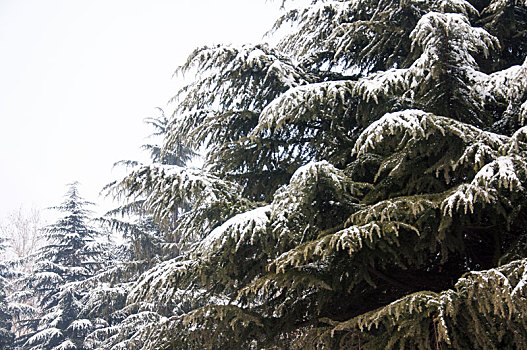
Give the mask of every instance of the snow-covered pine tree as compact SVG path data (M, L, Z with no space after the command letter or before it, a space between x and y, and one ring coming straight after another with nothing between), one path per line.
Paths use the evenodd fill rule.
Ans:
M493 0L476 1L438 0L423 1L313 0L310 4L286 11L274 28L293 27L278 45L204 47L193 52L178 72L196 74L196 80L180 90L174 99L176 107L163 148L168 153L180 144L205 151L203 170L159 164L137 167L114 188L120 195L144 197L143 207L161 225L185 204L174 231L185 254L160 263L144 273L127 294L127 307L135 309L139 332L126 325L114 328L121 336L107 345L146 349L208 348L213 349L251 348L472 349L520 348L527 343L526 302L527 260L527 218L525 189L527 178L527 59L527 4L521 1Z
M7 278L9 268L5 260L2 259L2 252L4 251L6 239L0 236L0 350L6 350L11 349L14 344L14 336L12 332L12 316L6 298Z
M143 209L145 198L141 196L136 196L132 198L122 198L116 188L118 186L117 182L112 182L103 189L109 195L115 195L124 203L109 212L100 220L110 228L119 231L131 245L132 260L150 260L167 252L166 248L177 239L171 234L171 229L178 217L179 211L184 211L187 207L175 208L169 218L165 217L163 232L152 218L152 214ZM145 119L145 123L152 127L154 131L148 136L155 139L153 143L144 144L141 148L149 153L151 164L157 164L182 167L198 155L191 148L178 144L170 150L164 150L160 144L167 136L168 125L169 121L161 108L157 108L160 113L159 117L150 117ZM137 167L148 166L133 160L118 161L115 166Z
M101 244L96 240L103 235L89 224L90 212L86 207L93 204L85 200L80 196L77 182L69 185L64 201L60 205L50 208L59 212L61 216L55 223L45 227L42 232L46 242L36 254L36 265L33 273L28 280L28 286L33 292L41 311L37 318L21 321L29 331L23 334L17 341L24 349L83 349L83 343L87 333L97 327L96 320L79 318L81 307L80 299L88 292L79 282L83 281L92 276L102 266L104 254Z
M152 267L164 259L168 259L178 255L178 248L170 228L177 220L177 216L185 207L176 209L163 224L163 229L152 219L152 215L143 209L144 198L140 197L124 198L122 205L108 212L100 221L103 225L123 236L125 242L119 259L115 259L113 264L88 281L91 287L91 293L82 300L83 306L81 313L87 317L99 317L104 319L105 325L90 334L85 343L86 348L95 349L107 348L109 344L127 340L128 334L133 334L143 326L144 320L137 316L137 310L135 306L130 307L125 304L126 299L131 287L143 272ZM153 133L149 136L154 142L143 145L142 149L148 152L152 163L183 166L196 155L192 150L181 145L170 151L164 151L159 143L165 138L168 124L168 120L162 109L158 108L159 116L145 119L145 123L153 128ZM140 314L150 321L160 319L161 315L153 311ZM139 162L127 160L115 164L128 167L141 166ZM115 183L110 183L105 189L111 193L114 188Z
M0 349L2 350L11 349L14 340L14 336L11 329L12 325L11 319L12 319L11 313L10 313L8 308L8 304L6 300L5 286L5 282L2 280L0 280Z

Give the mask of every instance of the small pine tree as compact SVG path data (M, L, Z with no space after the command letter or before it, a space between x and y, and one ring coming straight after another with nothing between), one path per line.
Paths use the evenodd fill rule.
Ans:
M12 332L12 317L6 297L6 293L7 281L6 277L8 268L4 261L0 261L0 350L6 350L11 349L14 341L14 336ZM4 249L5 238L0 237L0 254Z
M43 236L47 241L36 254L37 264L33 273L29 278L28 285L33 291L41 310L39 318L31 320L26 320L25 324L31 331L21 337L18 341L25 349L82 349L86 334L96 326L92 320L79 318L81 307L80 299L87 292L80 283L94 275L101 266L103 261L103 254L100 244L96 241L102 234L88 224L90 211L85 208L93 203L84 200L79 194L78 183L71 183L66 194L64 202L58 206L50 208L60 212L63 216L55 223L43 228Z

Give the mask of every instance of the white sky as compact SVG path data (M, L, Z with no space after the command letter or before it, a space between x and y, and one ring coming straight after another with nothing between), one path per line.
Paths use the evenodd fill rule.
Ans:
M163 107L168 113L167 101L174 94L176 83L171 77L174 70L194 48L207 44L259 42L278 15L281 1L245 0L0 0L0 219L19 206L41 208L58 204L66 190L66 184L76 180L82 182L81 193L86 199L97 202L99 190L116 176L111 164L122 159L137 159L140 155L139 147L151 130L142 122L144 118L158 115L154 107Z

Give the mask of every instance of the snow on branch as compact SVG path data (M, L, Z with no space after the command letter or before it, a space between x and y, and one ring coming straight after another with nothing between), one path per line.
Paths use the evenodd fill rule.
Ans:
M391 69L385 72L376 72L358 81L353 90L354 94L360 96L366 101L373 100L378 103L380 97L388 96L397 92L404 92L403 98L413 99L420 86L424 86L439 78L439 70L444 69L445 61L444 52L448 52L450 65L476 76L477 64L472 54L483 52L486 57L491 50L497 49L499 45L497 39L481 28L475 28L471 26L467 18L461 14L430 12L421 18L410 35L413 51L418 47L424 52L409 68L401 69Z
M474 87L472 93L484 100L496 103L509 103L504 115L510 115L514 119L518 120L521 125L525 124L527 116L527 101L524 100L527 93L527 57L522 65L515 65L506 69L488 75L480 72L473 72L474 82Z
M207 205L218 202L232 202L239 197L241 190L239 186L202 171L175 166L155 164L136 168L121 181L109 189L109 193L118 198L123 197L137 197L145 199L144 208L155 216L158 220L163 221L169 220L173 214L178 212L178 210L188 204L199 205Z
M318 161L309 163L297 169L290 180L289 184L281 188L276 192L272 203L271 218L271 226L274 233L279 236L284 237L288 236L292 237L299 233L291 231L290 222L304 221L306 225L303 229L305 234L311 229L308 223L312 218L304 217L314 215L309 211L313 206L313 202L316 195L317 188L322 186L326 189L330 189L335 192L334 205L338 205L337 201L350 199L356 196L360 196L372 185L352 181L343 171L338 169L326 161ZM295 217L306 219L304 220L294 220Z
M346 223L353 225L363 225L373 221L378 221L382 222L387 221L400 221L409 222L411 218L418 218L425 210L438 208L440 204L439 200L440 196L432 194L433 195L417 195L392 198L380 201L352 214Z
M193 260L189 260L181 261L177 259L171 259L157 265L153 268L142 274L140 278L130 291L128 297L128 303L154 302L158 302L158 305L170 305L179 288L177 288L177 281L183 276L190 273L193 268L196 267L197 261Z
M309 73L296 66L287 59L265 45L233 47L221 46L205 47L195 50L189 57L186 63L179 67L176 73L189 73L195 70L197 77L194 82L181 89L172 100L179 103L175 113L183 113L196 110L210 108L221 111L234 110L260 109L280 93L292 87L308 83L312 78Z
M465 0L440 0L438 1L425 1L430 7L430 11L435 11L443 13L460 13L467 17L470 15L479 15L478 10L469 2ZM417 0L413 0L412 2L417 4L421 1Z
M57 328L48 328L38 332L29 338L24 345L29 345L38 344L44 342L51 342L53 339L62 337L62 333L63 334L61 330Z
M387 114L377 121L371 124L359 137L353 150L354 154L360 156L368 152L379 151L385 152L389 148L394 148L398 153L416 146L416 141L425 141L435 134L439 135L441 140L452 143L456 139L460 140L462 148L434 165L428 172L435 171L436 178L442 170L448 183L448 172L454 171L460 166L464 164L472 167L476 175L466 183L459 185L442 201L441 206L444 215L452 215L454 211L462 210L466 213L473 213L475 203L488 204L501 198L499 193L505 191L523 191L524 187L521 180L526 172L525 155L525 139L525 128L521 128L510 138L505 136L483 131L473 126L450 119L416 110L407 110L399 112ZM388 203L380 202L374 206L383 206L380 219L395 212L384 207ZM385 168L390 161L391 157L379 166L379 171ZM369 208L368 213L375 213L377 219L380 211ZM397 162L404 162L407 157L403 156L397 158Z
M180 146L184 145L193 149L200 149L201 146L212 148L218 145L229 142L234 142L247 135L249 129L255 124L258 117L258 113L246 110L230 110L225 112L221 112L210 109L200 109L175 116L169 124L169 131L164 141L162 151L168 153Z
M521 124L525 124L525 123L527 120L527 101L524 101L520 108L519 119L519 120Z
M315 1L308 5L299 7L288 11L276 21L272 32L277 32L289 23L294 30L292 35L286 35L280 42L278 46L281 50L288 52L297 57L303 57L308 59L320 49L321 43L323 47L328 38L338 27L340 23L349 21L352 17L354 12L361 2L357 0L351 1L344 1L335 0L331 1Z
M138 339L136 334L143 329L160 323L165 319L155 312L147 311L142 311L126 316L118 325L100 328L91 333L86 340L86 344L94 344L97 348L118 350L119 349L126 350L133 346L137 347L141 343L142 339Z
M512 4L514 5L527 7L527 1L523 0L492 0L488 6L484 9L484 13L492 13L501 12Z
M146 311L156 310L162 314L182 315L202 305L207 304L213 304L222 305L228 303L228 299L221 295L214 294L200 286L200 277L198 273L201 267L200 260L184 260L172 259L161 263L142 274L132 286L127 297L127 303L128 307L138 308L139 310Z
M451 159L448 167L454 169L461 164L473 162L476 168L480 168L490 159L494 159L502 153L501 148L507 144L508 138L504 136L481 130L473 126L449 118L438 116L418 110L407 110L399 112L388 113L365 129L359 137L353 149L353 154L360 156L366 153L381 149L385 151L389 144L397 150L404 148L412 141L427 140L434 134L439 134L443 137L454 137L460 139L464 145L463 151L457 159ZM436 175L442 169L438 168Z
M73 350L77 349L77 346L70 340L68 339L64 341L56 347L53 348L53 350Z
M181 316L175 316L162 320L158 324L148 327L143 328L138 334L138 338L144 339L144 348L148 349L177 347L175 348L195 348L196 346L206 349L215 349L218 341L230 332L234 332L237 338L243 338L246 334L247 329L256 328L262 331L265 327L260 316L245 310L235 305L206 305L192 311L185 315ZM217 320L225 321L219 323ZM171 337L166 335L171 333Z
M227 240L232 239L236 242L236 251L242 245L246 243L252 244L255 240L255 236L259 234L265 233L271 211L271 205L261 207L236 215L228 220L220 226L211 231L198 245L196 251L206 254L211 254L217 249L226 243Z
M461 14L452 14L454 13L443 14L435 12L430 12L422 17L410 35L414 46L420 46L423 50L441 47L442 35L448 34L450 48L455 50L455 55L458 55L458 62L465 62L475 66L475 61L470 54L482 51L486 57L489 54L490 50L499 48L499 44L497 39L482 28L472 27L467 17Z
M520 165L521 160L513 158L509 156L503 156L486 165L478 172L473 180L473 183L478 185L487 189L491 186L497 188L504 188L510 191L523 191L523 187L520 180L517 175L517 171L515 168L515 163Z
M527 126L524 126L516 131L511 137L509 141L505 147L504 147L502 152L506 154L514 152L518 152L523 149L524 150L526 149L527 145Z
M522 167L524 174L526 169L524 161L518 157L502 156L493 161L481 168L474 178L471 183L461 185L454 189L451 194L444 199L441 206L444 215L452 216L454 211L462 209L465 214L474 212L475 203L488 204L498 200L498 194L500 189L511 191L524 191L521 180L518 177L517 167Z
M516 323L521 322L522 315L517 312L525 307L525 285L527 261L524 259L515 261L497 268L483 271L471 271L458 280L454 289L449 289L439 293L427 291L421 291L407 295L385 306L342 322L327 321L331 326L329 331L332 337L338 332L345 332L350 334L359 333L364 337L365 347L373 343L367 343L369 333L373 334L380 329L389 330L396 326L399 332L389 332L389 339L384 340L394 347L405 344L405 336L411 332L416 338L423 340L422 348L427 348L431 342L427 340L429 329L433 327L436 332L437 341L443 342L454 348L463 348L466 344L467 335L460 332L456 324L467 317L473 320L474 337L470 337L470 341L474 347L485 349L494 348L495 340L498 336L495 328L489 329L488 319L506 324L513 328ZM515 344L523 344L525 340L522 332L510 332Z
M284 253L274 260L268 265L268 269L273 269L278 273L285 273L287 269L298 267L313 261L322 261L329 256L340 250L347 251L350 256L367 248L373 249L380 242L388 243L388 245L384 244L385 248L391 245L397 245L399 235L402 230L412 232L417 235L421 234L417 228L404 222L394 221L371 221L363 225L354 225L331 234L326 235L298 246Z
M385 115L380 119L369 126L363 131L356 142L352 152L356 155L359 156L380 147L385 139L390 137L397 136L397 140L401 142L413 138L420 138L427 139L430 134L438 131L445 135L443 127L437 122L438 118L433 118L433 115L419 110L406 110L406 111L391 113Z
M67 329L72 331L75 332L81 331L82 332L87 331L92 329L94 325L93 324L89 319L77 319L70 324Z
M290 89L285 93L268 104L260 114L258 125L250 134L256 136L258 132L266 129L270 131L272 129L278 130L287 123L296 123L306 120L314 120L317 118L333 118L335 110L337 106L344 107L351 97L351 88L353 83L349 81L330 81L305 85Z
M465 214L474 212L475 203L479 202L485 204L493 202L497 199L497 192L493 189L487 190L477 185L471 184L461 184L442 202L441 207L444 216L452 216L454 211L457 211L461 208Z

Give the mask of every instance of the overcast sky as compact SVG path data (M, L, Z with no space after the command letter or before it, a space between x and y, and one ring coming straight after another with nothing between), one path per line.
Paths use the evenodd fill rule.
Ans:
M176 83L171 77L174 70L194 48L205 44L258 42L270 27L278 14L281 1L246 0L0 0L0 220L17 207L46 207L59 204L66 189L65 185L75 180L81 182L81 192L88 200L97 201L100 188L119 174L112 170L112 164L118 160L139 158L139 148L150 131L143 122L143 118L157 116L155 106L170 111L167 100L174 94Z

